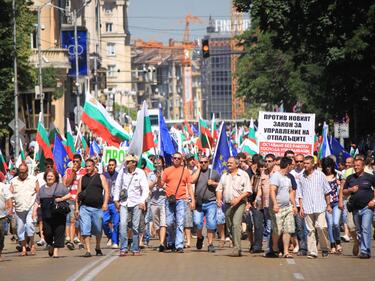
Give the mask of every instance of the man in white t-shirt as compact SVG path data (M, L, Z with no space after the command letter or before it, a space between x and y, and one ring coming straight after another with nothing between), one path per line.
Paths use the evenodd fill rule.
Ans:
M7 216L12 215L12 204L11 197L12 197L10 192L8 186L1 182L0 183L0 261L2 260L2 256L1 258L3 247L4 249L4 234L5 236L4 222L7 218Z

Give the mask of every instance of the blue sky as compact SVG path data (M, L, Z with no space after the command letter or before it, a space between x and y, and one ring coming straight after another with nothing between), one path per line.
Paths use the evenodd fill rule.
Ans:
M208 22L208 18L210 15L214 18L219 19L230 19L230 14L231 0L131 0L128 11L129 21L129 27L131 34L131 39L155 40L165 42L170 38L178 41L182 41L185 25L184 16L190 14L201 17L203 24L191 24L190 29L191 29L190 38L193 39L201 38L205 33Z

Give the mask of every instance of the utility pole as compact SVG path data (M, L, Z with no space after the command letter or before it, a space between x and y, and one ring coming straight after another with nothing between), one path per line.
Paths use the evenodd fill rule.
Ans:
M39 89L40 107L40 111L42 114L42 120L41 118L42 125L44 122L44 97L43 90L42 71L42 63L41 44L41 10L44 5L38 7L37 12L37 20L38 24L37 29L37 38L38 58L38 77Z
M98 98L98 79L97 72L98 62L97 64L98 55L99 54L95 53L93 59L94 57L94 84L95 98Z
M18 157L19 153L19 146L20 142L19 140L19 136L18 105L18 94L17 65L17 50L16 29L16 7L15 0L12 1L13 17L13 41L14 61L14 90L15 116L15 150L16 152L15 157Z

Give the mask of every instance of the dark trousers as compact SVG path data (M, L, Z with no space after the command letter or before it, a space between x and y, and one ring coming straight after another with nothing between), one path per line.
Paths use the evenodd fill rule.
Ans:
M257 208L252 208L251 211L252 216L253 220L254 230L254 236L253 250L262 250L263 235L264 227L264 215L263 210L255 209Z
M57 248L63 248L64 246L65 238L66 220L66 216L64 215L55 215L50 218L46 219L43 219L43 231L46 243L53 246Z
M1 220L0 218L0 252L2 251L4 247L4 243L5 229L5 222L6 218L2 218Z

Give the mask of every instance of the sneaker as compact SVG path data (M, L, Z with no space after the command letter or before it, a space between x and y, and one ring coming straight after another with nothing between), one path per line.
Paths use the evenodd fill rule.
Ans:
M90 252L86 252L82 257L89 258L87 257L92 257L92 256Z
M328 251L322 251L322 256L323 258L328 257L329 254Z
M112 244L111 248L114 249L118 249L119 248L118 244Z
M141 256L141 253L139 252L133 252L133 254L131 255L136 256Z
M78 246L79 250L85 249L84 248L84 244L83 243L79 243Z
M158 251L160 252L164 252L165 250L165 246L163 245L159 245Z
M110 239L108 239L106 246L109 247L111 247L112 243L112 240Z
M178 253L184 253L184 252L183 248L177 248L176 251Z
M66 245L69 250L74 250L75 248L74 244L72 242L68 242Z
M345 242L350 242L350 237L347 235L343 235L342 237L341 235L341 240Z
M65 240L65 245L71 241L69 237L66 237Z
M196 248L200 250L201 248L202 250L203 245L204 237L200 237L202 238L197 238L196 247Z
M309 259L316 259L317 257L317 255L315 254L308 254L307 257Z
M45 246L46 243L44 239L42 239L38 241L37 240L36 244L41 247Z
M215 248L213 244L209 244L211 245L208 245L208 252L213 253L214 253L216 252Z
M297 254L297 256L307 256L307 252L304 250L300 250Z
M103 256L103 251L102 253L101 249L95 249L96 255L97 256Z
M16 248L17 251L20 252L22 251L22 246L21 245L17 245Z
M276 252L272 251L268 252L263 256L266 258L279 258L279 256Z
M75 237L73 241L74 244L79 244L80 242L79 238L77 237Z
M243 255L242 254L241 250L237 249L233 249L231 256L235 257L239 257Z
M372 257L370 255L365 253L361 253L359 256L360 259L369 259Z

